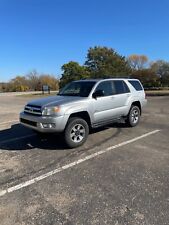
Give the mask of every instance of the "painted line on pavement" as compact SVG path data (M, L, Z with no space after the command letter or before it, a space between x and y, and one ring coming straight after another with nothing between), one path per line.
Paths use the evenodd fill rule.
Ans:
M5 124L20 122L17 120L11 120L13 121L8 121L0 123L0 125L7 125Z
M98 152L92 154L80 159L66 165L62 166L44 174L29 180L21 183L12 187L6 188L8 189L2 190L0 192L0 196L3 196L7 194L8 193L15 192L13 191L19 190L23 188L31 185L46 178L63 171L69 168L71 168L77 165L82 163L83 162L87 161L96 157L112 150L126 145L137 141L141 139L145 138L151 135L155 134L161 130L155 130L150 132L149 132L142 135L134 138L127 141L125 141L119 144L112 146L109 147L104 150L102 150Z

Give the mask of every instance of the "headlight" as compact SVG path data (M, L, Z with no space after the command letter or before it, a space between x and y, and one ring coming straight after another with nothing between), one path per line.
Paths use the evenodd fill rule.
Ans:
M45 107L42 113L42 115L47 116L56 115L56 112L57 114L60 110L61 109L57 106L58 107Z

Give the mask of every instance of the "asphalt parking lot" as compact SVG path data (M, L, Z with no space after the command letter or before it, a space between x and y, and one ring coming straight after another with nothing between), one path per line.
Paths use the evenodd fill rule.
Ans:
M0 207L0 225L20 224L25 225L72 225L76 224L81 225L102 225L106 224L115 225L144 225L169 225L169 176L169 97L148 97L148 104L143 113L139 126L132 128L128 128L121 124L116 124L93 131L84 145L76 149L66 149L62 135L51 135L40 138L32 131L21 126L18 122L18 114L22 110L24 105L30 98L26 97L0 96Z

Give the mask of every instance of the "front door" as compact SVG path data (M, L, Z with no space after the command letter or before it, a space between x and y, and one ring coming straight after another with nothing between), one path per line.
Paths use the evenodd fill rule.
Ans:
M113 93L112 84L112 82L111 81L104 81L100 83L99 83L95 90L95 91L102 90L104 94L104 96L98 97L95 99L93 99L94 115L94 123L104 122L105 121L111 119L113 115L112 114L112 110L114 106L115 100Z
M126 104L130 95L130 93L128 93L129 89L127 91L124 81L117 82L115 81L109 80L111 81L104 81L98 84L98 85L95 90L96 91L101 90L104 92L104 96L98 97L95 99L93 99L94 115L94 123L99 123L108 121L113 119L118 118L123 115L126 110L127 106Z

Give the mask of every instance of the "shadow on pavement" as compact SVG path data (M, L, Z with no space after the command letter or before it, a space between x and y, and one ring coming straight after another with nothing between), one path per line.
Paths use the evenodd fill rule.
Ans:
M52 150L63 150L67 149L67 147L64 141L64 135L62 134L45 134L39 135L27 128L19 124L16 124L11 126L11 128L3 130L0 131L0 150L18 151L25 150L33 149ZM91 143L90 149L91 148L101 145L110 139L117 136L121 132L121 128L125 128L126 126L125 125L121 123L111 125L91 130L90 135L101 132L110 128L115 128L118 130L110 137L106 137L105 135L105 139L100 141L96 141L96 143ZM85 150L87 150L86 147Z
M11 126L11 128L3 130L0 131L0 149L3 150L11 150L15 151L20 150L25 150L37 148L44 149L57 150L55 149L61 150L66 148L66 145L64 144L63 135L59 134L51 134L41 135L43 136L38 135L33 131L19 124L16 124Z

